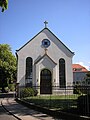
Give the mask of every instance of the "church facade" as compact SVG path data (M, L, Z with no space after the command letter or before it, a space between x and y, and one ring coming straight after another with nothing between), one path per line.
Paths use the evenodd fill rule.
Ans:
M74 53L65 46L50 30L46 27L42 30L35 36L23 46L20 49L16 51L17 59L17 83L19 83L19 86L26 86L31 87L35 86L37 90L37 87L41 88L39 89L38 90L38 94L59 94L61 89L65 89L67 86L71 86L73 82L72 62L72 58L74 54ZM56 86L59 89L55 89Z

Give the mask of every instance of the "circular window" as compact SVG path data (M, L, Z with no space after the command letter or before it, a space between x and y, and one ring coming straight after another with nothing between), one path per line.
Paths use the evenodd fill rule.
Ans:
M48 47L50 46L50 41L48 39L44 39L42 42L43 47L47 48Z

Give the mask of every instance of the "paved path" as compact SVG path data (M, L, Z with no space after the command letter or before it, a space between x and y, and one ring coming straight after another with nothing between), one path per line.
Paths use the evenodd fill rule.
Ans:
M56 119L46 114L44 114L40 112L30 109L16 102L13 98L8 98L10 99L6 98L5 100L5 97L2 101L2 103L7 110L21 120L58 120L58 119ZM59 120L62 120L60 118Z
M7 113L6 110L2 107L1 103L2 99L0 97L0 120L17 120L15 117L9 114L8 115L8 111Z

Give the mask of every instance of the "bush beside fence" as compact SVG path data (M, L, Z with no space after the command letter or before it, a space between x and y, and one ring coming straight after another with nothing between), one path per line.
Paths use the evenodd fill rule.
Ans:
M49 109L58 110L58 111L60 110L68 112L71 112L77 114L83 115L90 116L90 86L71 86L73 87L69 86L67 87L62 89L58 86L54 87L52 86L53 89L59 92L58 93L60 92L61 93L57 95L57 94L55 91L54 94L46 94L38 95L38 91L40 91L40 86L34 86L31 88L27 88L24 86L20 86L18 89L19 97L24 100L29 102L30 103L34 103L35 105L39 105L41 107L47 107ZM64 94L61 94L62 93Z

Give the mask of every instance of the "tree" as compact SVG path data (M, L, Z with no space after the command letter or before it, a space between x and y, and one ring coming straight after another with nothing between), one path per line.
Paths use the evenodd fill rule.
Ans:
M90 71L87 71L89 72L85 75L88 77L90 77Z
M2 12L4 12L4 9L5 11L8 7L8 0L0 0L0 7L2 8Z
M88 71L88 73L86 75L86 84L89 85L90 85L90 71Z
M7 44L0 44L0 87L2 88L2 92L3 92L6 90L3 88L8 87L8 84L15 80L16 80L16 59L14 55L12 54L10 46Z

